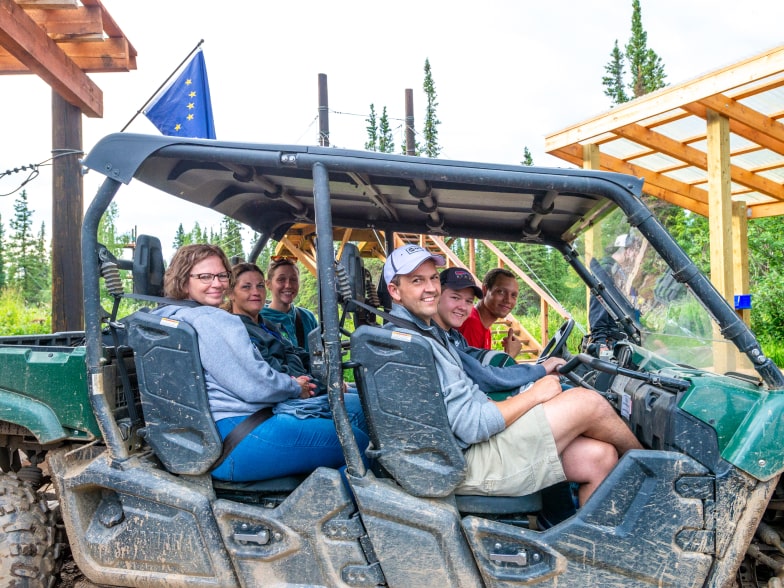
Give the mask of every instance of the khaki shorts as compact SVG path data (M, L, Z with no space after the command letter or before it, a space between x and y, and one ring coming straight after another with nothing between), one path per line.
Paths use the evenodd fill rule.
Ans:
M541 405L537 405L504 430L484 442L473 445L466 451L467 473L465 481L455 490L456 494L471 495L522 496L566 480L558 454L555 441Z

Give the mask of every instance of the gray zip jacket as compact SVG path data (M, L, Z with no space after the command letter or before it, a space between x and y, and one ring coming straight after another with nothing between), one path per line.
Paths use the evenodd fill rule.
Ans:
M186 322L197 332L200 357L204 371L210 409L215 422L228 417L249 415L262 408L272 406L287 399L299 397L301 389L299 384L290 376L274 370L263 358L252 342L240 318L221 309L208 306L191 307L168 305L153 310L152 314Z
M393 304L391 314L415 323L420 328L433 334L438 340L428 337L424 337L432 347L437 371L451 428L461 447L465 448L485 440L505 429L505 423L500 411L494 402L490 401L485 394L469 377L464 370L460 357L456 348L445 340L443 333L436 325L428 325L413 315L404 306ZM385 328L412 333L422 334L388 323Z

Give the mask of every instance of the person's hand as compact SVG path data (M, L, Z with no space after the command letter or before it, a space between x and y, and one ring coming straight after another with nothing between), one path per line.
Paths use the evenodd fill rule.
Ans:
M514 358L519 354L522 348L522 343L516 336L512 328L509 328L507 336L502 339L502 343L504 352Z
M310 381L310 377L306 375L302 375L292 379L295 379L299 385L301 389L300 394L300 398L306 399L311 397L315 395L316 385Z
M536 381L530 389L525 392L525 394L534 394L540 404L550 400L562 392L562 389L559 377L554 375L547 375Z
M554 374L558 375L557 369L561 366L566 364L566 360L562 358L558 357L549 357L541 364L545 369L547 374Z

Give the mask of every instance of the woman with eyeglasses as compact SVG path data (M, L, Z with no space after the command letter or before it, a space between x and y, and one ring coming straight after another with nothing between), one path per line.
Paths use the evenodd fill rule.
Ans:
M241 422L261 409L271 408L290 399L309 398L314 394L315 386L307 375L294 376L275 370L262 356L252 342L240 318L219 308L230 285L232 276L229 261L223 251L215 245L197 244L181 247L175 254L164 276L164 292L167 297L197 302L195 306L171 304L157 308L152 313L191 324L196 332L211 414L223 440ZM211 472L215 479L238 482L259 480L311 472L319 466L339 467L344 464L343 454L332 420L324 418L301 419L288 414L275 414L265 420L242 439L221 465ZM366 434L355 427L354 432L359 446L364 450L369 440Z
M318 327L318 321L312 312L304 308L293 304L299 292L299 270L295 260L283 257L284 258L273 258L268 268L266 285L270 296L270 303L261 312L262 316L274 324L280 325L281 331L294 345L309 351L307 336L314 329Z

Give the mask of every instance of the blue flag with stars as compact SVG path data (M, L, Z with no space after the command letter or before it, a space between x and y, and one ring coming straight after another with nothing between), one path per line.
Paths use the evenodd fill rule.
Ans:
M197 138L216 139L206 67L203 54L200 49L185 67L180 75L168 87L163 90L143 112L147 117L164 135Z

